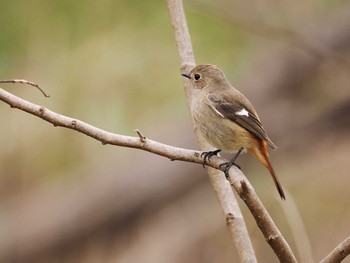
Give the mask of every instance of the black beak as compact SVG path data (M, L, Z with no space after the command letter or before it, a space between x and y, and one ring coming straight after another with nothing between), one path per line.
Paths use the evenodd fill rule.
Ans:
M181 74L184 78L185 77L189 79L191 79L190 75L188 74L183 73Z

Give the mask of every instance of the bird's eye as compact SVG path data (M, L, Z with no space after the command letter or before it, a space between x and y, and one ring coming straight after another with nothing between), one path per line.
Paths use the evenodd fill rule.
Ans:
M194 79L196 80L200 80L201 79L201 75L197 73L194 75Z

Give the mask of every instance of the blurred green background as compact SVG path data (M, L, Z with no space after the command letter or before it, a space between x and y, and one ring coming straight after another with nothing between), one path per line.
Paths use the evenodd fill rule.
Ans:
M279 149L270 156L287 194L287 202L280 202L267 171L248 155L241 156L239 162L301 263L318 261L350 234L350 162L350 88L350 4L346 1L313 0L303 1L227 1L185 0L185 8L197 64L216 64L225 71L232 84L253 102L267 131ZM107 146L74 131L54 127L40 119L0 103L1 134L0 139L0 258L2 262L235 262L236 256L227 233L224 218L204 170L198 165L175 162L137 150ZM29 86L2 84L2 88L32 102L42 105L58 113L79 119L111 132L134 136L136 128L149 138L175 146L197 149L180 74L175 42L165 1L86 1L2 0L0 15L0 79L23 78L38 83L52 97L46 98ZM259 262L278 262L243 203L242 208Z

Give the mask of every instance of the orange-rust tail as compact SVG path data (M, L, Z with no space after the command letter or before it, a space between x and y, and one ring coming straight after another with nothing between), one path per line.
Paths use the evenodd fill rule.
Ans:
M248 152L258 159L265 167L269 170L274 182L277 189L281 198L281 199L285 200L285 195L281 185L275 172L271 164L268 153L267 146L265 145L267 145L265 141L260 140L259 143L259 148L252 148L248 149Z

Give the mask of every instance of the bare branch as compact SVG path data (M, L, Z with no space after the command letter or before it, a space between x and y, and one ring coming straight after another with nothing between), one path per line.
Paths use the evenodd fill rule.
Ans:
M37 88L45 97L50 97L50 95L48 95L42 90L38 84L22 79L12 79L8 80L0 80L0 83L12 83L17 84L15 83L24 84L30 85Z
M103 144L108 144L145 150L168 158L172 160L181 160L203 164L203 160L200 156L200 152L169 146L146 138L139 132L139 137L134 137L121 135L108 132L93 126L82 121L61 115L46 108L27 101L20 98L0 88L0 99L11 106L12 108L16 108L41 118L54 125L67 128L78 131L99 141Z
M257 261L244 220L237 201L226 180L222 173L220 171L213 169L208 169L208 174L225 216L228 229L240 262L257 262ZM169 12L174 33L181 65L180 70L183 72L189 72L195 65L195 61L190 36L188 29L182 2L181 0L167 0ZM184 82L184 86L188 101L188 105L191 105L192 97L191 89L188 82ZM208 149L208 145L206 143L201 137L199 133L195 130L198 143L201 149L204 150Z
M271 246L281 262L297 262L288 244L283 237L259 199L255 193L253 188L242 172L237 169L230 169L230 177L232 184L245 202L250 210L269 244ZM241 262L257 262L246 228L245 223L235 197L227 187L227 183L222 173L217 170L209 169L208 173L225 214L227 222L227 225ZM188 70L192 68L195 63L189 34L181 0L168 0L168 5L177 44L178 51L181 62L181 70ZM202 150L208 150L208 145L201 138L200 134L196 130L197 139ZM184 83L190 106L192 92L187 81ZM241 182L250 191L241 191ZM230 210L228 210L227 204L231 204ZM190 64L192 67L188 68Z
M232 186L237 192L242 199L246 204L253 216L257 224L264 236L267 242L273 250L281 262L297 262L295 257L290 247L273 221L271 217L266 209L263 205L261 201L256 194L254 189L245 176L238 168L234 166L234 171L231 167L229 174L229 178Z
M105 144L141 149L174 160L179 160L201 164L205 162L200 155L200 152L171 146L154 141L147 138L138 131L139 137L126 136L112 133L105 131L82 121L61 115L46 108L24 100L0 88L0 99L11 106L36 116L54 125L71 129L80 132L97 140ZM220 172L220 164L228 161L218 156L213 156L206 165L216 169L208 169L212 184L224 211L228 229L234 242L236 249L243 248L238 253L241 262L257 262L253 250L249 251L250 239L246 239L247 232L244 221L239 209L237 201L234 197L229 185L222 172ZM252 213L259 227L263 233L267 241L282 262L296 262L290 248L277 228L266 210L257 196L252 186L242 172L238 169L232 168L229 173L231 183L244 201Z
M343 261L350 253L350 237L348 237L342 242L328 255L322 260L321 259L320 263L338 263Z

